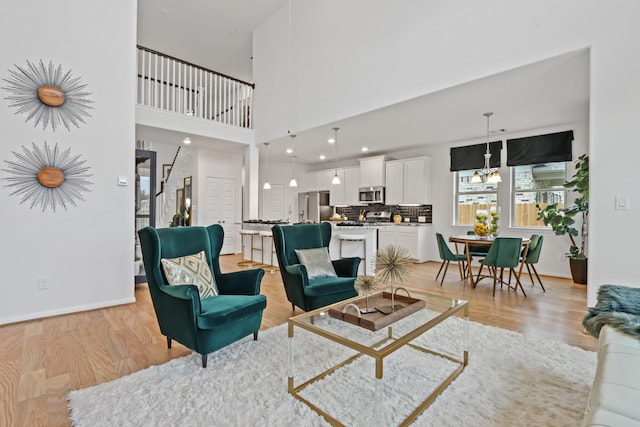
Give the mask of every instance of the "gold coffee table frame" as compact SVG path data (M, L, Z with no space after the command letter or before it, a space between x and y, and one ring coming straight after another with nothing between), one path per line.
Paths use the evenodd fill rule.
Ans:
M383 362L386 357L406 345L423 352L445 358L458 364L456 369L399 425L408 426L433 402L464 369L468 364L468 301L429 294L411 289L412 298L420 298L426 301L425 309L435 311L440 310L436 307L445 308L439 314L400 337L393 337L393 324L387 327L387 337L369 346L362 344L315 325L313 317L327 312L329 308L360 300L361 296L355 297L341 302L292 317L288 319L289 360L288 392L322 416L333 426L345 426L342 423L314 404L300 395L301 391L309 385L323 378L355 360L361 356L366 355L375 359L376 390L376 395L381 396L382 381L383 377ZM299 327L358 352L357 354L343 361L303 383L296 386L294 382L294 327ZM464 323L463 321L464 334L463 353L462 360L410 343L415 339L463 309ZM345 322L345 329L357 328L359 327ZM375 348L392 340L392 342L378 349ZM414 313L406 317L415 316ZM367 332L374 333L363 328Z

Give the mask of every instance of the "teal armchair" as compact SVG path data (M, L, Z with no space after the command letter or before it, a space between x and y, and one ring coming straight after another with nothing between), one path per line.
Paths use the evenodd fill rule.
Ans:
M224 232L220 225L216 224L208 227L185 227L161 228L145 227L138 232L140 239L148 285L161 333L167 337L167 344L169 349L173 339L200 354L203 368L207 367L207 355L251 334L257 340L263 312L266 306L266 297L260 294L260 284L265 270L255 269L223 274L220 270L219 257L223 242ZM220 295L200 299L198 288L194 284L169 285L162 267L161 259L175 258L194 254L205 250L206 260L213 273Z
M288 300L292 303L292 311L297 306L303 310L308 311L353 297L357 296L354 284L361 259L355 256L331 261L338 277L326 277L309 279L305 265L301 264L295 251L297 249L328 248L331 237L331 225L327 222L318 224L303 224L287 226L276 225L272 228L274 243L280 270Z

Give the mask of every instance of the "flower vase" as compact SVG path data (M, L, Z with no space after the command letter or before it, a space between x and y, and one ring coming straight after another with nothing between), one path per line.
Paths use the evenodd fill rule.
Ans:
M476 213L476 220L474 226L474 231L476 235L482 238L486 238L491 230L489 225L487 221L488 217L488 214L486 210L477 210Z
M498 228L499 212L499 208L493 207L492 207L490 211L491 221L491 226L490 231L493 237L497 237L498 235Z

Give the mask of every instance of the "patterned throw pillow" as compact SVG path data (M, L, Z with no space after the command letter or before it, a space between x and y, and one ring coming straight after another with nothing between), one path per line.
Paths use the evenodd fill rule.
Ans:
M213 296L217 296L219 293L214 277L206 260L205 251L200 251L199 253L191 255L170 259L160 259L169 285L176 285L193 284L198 287L200 298L202 299Z
M327 248L319 248L295 250L297 256L301 264L305 266L307 270L308 278L310 279L326 277L338 277L331 262Z

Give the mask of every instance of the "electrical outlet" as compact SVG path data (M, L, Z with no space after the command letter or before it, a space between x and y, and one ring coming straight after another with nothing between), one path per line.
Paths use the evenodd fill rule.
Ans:
M37 282L38 284L38 290L47 290L49 289L48 284L48 278L44 276L40 276L42 277L39 277Z

